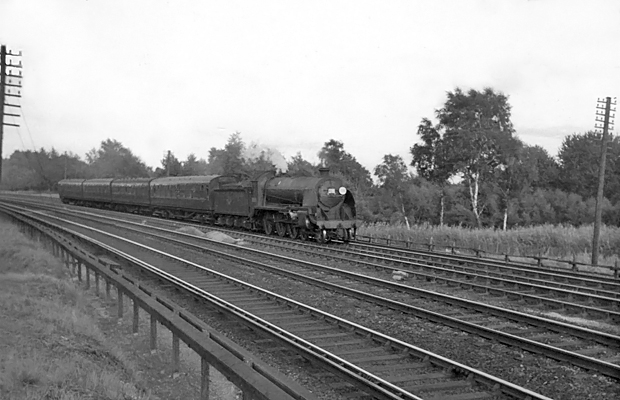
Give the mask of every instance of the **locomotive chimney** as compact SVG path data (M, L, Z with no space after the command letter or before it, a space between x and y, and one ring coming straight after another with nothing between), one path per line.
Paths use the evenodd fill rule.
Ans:
M325 177L329 176L330 169L325 167L321 167L323 168L319 168L319 173L321 177Z

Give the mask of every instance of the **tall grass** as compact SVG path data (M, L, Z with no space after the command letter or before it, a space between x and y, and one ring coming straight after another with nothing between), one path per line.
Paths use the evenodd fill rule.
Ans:
M479 249L488 253L507 254L517 256L537 256L570 260L585 263L591 263L593 229L592 225L580 227L543 225L544 226L517 228L505 231L489 229L473 229L445 226L417 225L408 230L405 225L369 224L361 227L358 231L359 235L388 238L424 244L433 243L437 248L454 246L469 249ZM601 230L600 241L600 265L612 265L619 260L620 242L620 228L603 226Z
M67 277L64 267L43 250L23 237L15 227L8 224L0 215L0 332L0 399L24 400L50 398L57 399L76 399L91 398L114 399L149 399L148 395L140 387L132 368L121 351L106 341L82 291L78 290Z

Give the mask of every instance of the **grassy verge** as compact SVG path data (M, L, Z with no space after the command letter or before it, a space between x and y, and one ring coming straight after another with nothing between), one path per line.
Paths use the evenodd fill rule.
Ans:
M82 292L69 280L64 267L46 252L22 236L17 229L0 216L0 398L13 399L40 399L44 398L65 399L100 398L111 399L150 399L150 395L143 389L133 367L121 350L107 342L97 325L97 321Z
M377 224L364 226L358 230L358 234L368 236L389 238L399 240L409 240L415 243L429 243L432 237L433 242L437 247L454 245L461 248L480 249L488 253L507 254L517 256L538 256L576 261L587 264L591 263L591 255L593 230L592 226L579 227L546 225L542 226L518 228L505 231L498 231L491 229L471 229L443 226L414 226L410 229L402 225L394 225ZM620 248L620 228L612 227L602 227L600 238L601 251L599 261L599 265L611 265L620 260L618 252Z

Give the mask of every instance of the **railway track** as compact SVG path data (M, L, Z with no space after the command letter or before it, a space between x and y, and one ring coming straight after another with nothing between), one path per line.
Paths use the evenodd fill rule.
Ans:
M462 317L460 324L472 322L477 326L468 328L470 332L474 332L479 335L497 340L484 331L484 325L491 325L491 328L496 328L499 326L504 329L512 330L521 334L525 333L537 335L536 339L544 343L550 343L554 345L560 344L560 353L563 347L567 347L571 350L567 353L577 351L577 354L581 350L582 355L592 355L597 354L605 356L610 359L610 354L609 350L596 344L596 340L587 342L582 341L577 343L569 337L557 330L557 327L545 327L545 323L541 324L540 320L533 323L526 324L526 327L507 324L505 320L494 319L488 320L488 310L472 312L471 303L465 307L461 307L460 311L455 307L447 302L444 307L450 307L438 312L454 316ZM563 359L586 368L593 370L597 370L598 366L594 368L590 365L568 360L570 359L555 356L555 358L562 360ZM613 366L611 372L602 372L610 376L615 376L617 370L617 366ZM428 318L428 310L422 312L421 318L426 318L433 321L433 318ZM449 326L453 321L446 322L444 317L444 321L438 321ZM611 343L617 343L617 338L610 337ZM385 306L395 309L399 309L397 305L395 308L394 303L390 305ZM514 346L514 344L504 340L500 342ZM349 295L357 296L355 294L349 288ZM403 311L402 305L400 311L411 313L411 309ZM532 351L522 344L520 344L521 348ZM362 288L361 291L368 292L368 288ZM323 275L319 280L326 280ZM513 316L507 319L514 321ZM413 311L414 314L420 311ZM540 352L539 349L533 352ZM462 327L457 327L457 329L462 329ZM498 311L502 313L503 309ZM342 290L347 290L347 287ZM482 316L487 315L486 318ZM584 331L579 334L582 335Z
M558 284L540 279L516 280L512 274L488 273L484 270L480 271L474 266L466 268L448 263L431 265L420 262L404 260L387 256L361 254L356 252L332 247L328 249L310 244L302 247L298 246L294 247L294 251L308 256L329 255L330 259L346 262L353 262L371 269L381 269L387 272L397 270L404 271L421 281L439 283L453 287L466 288L477 292L535 304L540 304L557 309L571 310L579 314L616 321L620 321L620 298L619 294L620 288L616 283L590 279L585 286L573 284ZM290 251L291 246L277 241L270 241L266 244L273 249ZM606 286L605 290L591 287L591 282L596 282Z
M89 227L55 219L56 223L68 224L78 231L122 242L126 246L132 246L140 258L164 258L167 271L160 267L158 280L165 276L168 282L184 282L184 287L191 287L226 309L233 307L236 313L246 317L253 328L278 336L278 341L286 340L288 345L296 344L296 351L311 359L320 360L339 372L346 375L367 393L398 398L432 398L472 399L479 398L545 398L537 394L473 369L423 350L397 339L302 304L185 260L111 234ZM40 218L51 219L56 217L39 215Z
M190 247L195 250L215 252L221 257L228 257L234 262L248 262L236 255L240 253L249 254L255 261L273 260L277 265L253 264L267 271L380 305L439 323L528 351L538 353L616 378L620 380L620 352L620 337L521 313L436 293L346 270L322 265L249 248L230 245L215 245L232 248L233 252L221 252L205 246L205 239L140 224L136 233L149 229L161 240L173 240L177 245ZM121 220L110 219L111 224L129 224ZM421 305L420 299L426 299Z
M405 250L398 248L360 243L352 243L339 246L372 256L385 256L406 261L419 262L440 266L445 266L466 271L473 266L477 272L484 272L490 275L497 274L514 277L512 279L535 283L541 281L551 285L555 285L560 288L566 286L582 286L586 292L589 288L610 291L620 298L620 280L614 279L612 275L589 272L580 272L564 268L547 268L543 267L511 262L507 260L501 261L494 259L485 259L464 255L414 250Z
M234 235L244 237L253 242L269 246L274 250L287 251L292 247L309 257L315 257L319 254L330 253L333 259L358 260L358 264L365 264L370 268L382 268L387 271L396 268L403 270L416 277L419 282L430 281L435 285L439 282L455 287L468 288L474 291L487 293L556 309L589 315L595 318L620 319L620 283L605 277L577 274L570 271L552 272L515 265L504 265L500 263L468 257L448 256L396 249L393 254L383 254L387 251L383 246L379 246L381 254L368 252L368 246L363 244L364 252L359 252L345 249L341 246L314 245L297 241L288 241L273 237L268 237L241 232ZM165 220L149 220L152 225L170 226L170 222ZM410 258L416 256L423 257L422 262ZM130 216L139 220L145 219L138 216ZM348 247L357 248L357 243Z

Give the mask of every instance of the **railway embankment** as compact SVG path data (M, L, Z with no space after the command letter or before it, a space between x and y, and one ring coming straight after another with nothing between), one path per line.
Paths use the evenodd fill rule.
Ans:
M139 334L130 335L132 319L116 319L117 305L113 299L107 300L81 289L64 265L39 244L22 236L17 227L0 215L0 398L12 399L41 398L119 398L140 400L193 398L200 385L200 358L183 345L180 351L181 359L180 368L174 371L170 361L170 333L162 329L157 339L165 343L152 352L149 345L149 322L145 315L141 317ZM212 398L236 399L239 391L213 368L210 387Z

